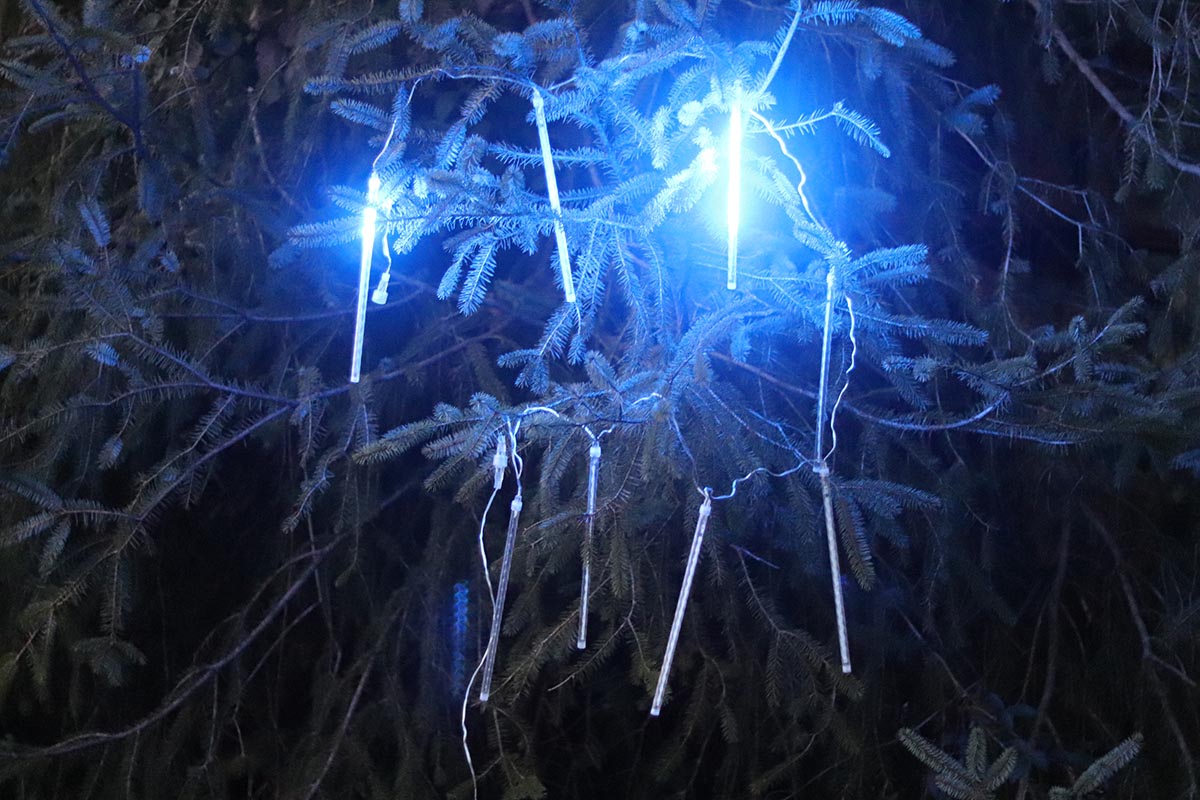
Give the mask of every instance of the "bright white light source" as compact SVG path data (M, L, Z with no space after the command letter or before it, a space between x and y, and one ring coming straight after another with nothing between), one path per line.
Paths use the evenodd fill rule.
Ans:
M544 108L544 100L536 88L532 95L532 103L534 108L540 148L550 204L555 217L554 226L560 270L566 302L571 303L576 302L576 297L565 230L561 217L561 206Z
M369 178L368 185L367 205L363 212L362 233L362 243L356 314L356 323L350 377L352 383L359 383L361 372L361 362L365 332L366 310L370 288L370 280L377 219L377 205L381 182L373 171Z
M737 254L741 207L741 185L743 134L742 101L740 84L735 84L730 105L730 125L728 137L729 155L729 178L726 214L728 242L727 249L727 288L736 290L737 278Z

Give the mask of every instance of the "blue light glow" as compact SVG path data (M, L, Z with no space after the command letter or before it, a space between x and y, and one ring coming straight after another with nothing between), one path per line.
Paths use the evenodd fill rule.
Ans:
M452 685L454 696L461 694L465 685L466 663L466 641L468 626L469 598L469 588L467 582L461 581L454 585L453 605L452 663L451 667Z
M736 289L737 279L738 238L739 234L741 210L742 159L743 137L742 94L740 84L735 84L730 105L730 124L728 137L729 157L729 181L727 195L726 218L728 237L727 262L727 289Z
M372 171L368 183L367 205L363 210L362 235L362 243L356 314L356 324L351 367L349 380L353 383L358 383L361 375L361 362L365 333L366 309L370 287L370 280L377 220L377 205L381 182L377 175Z

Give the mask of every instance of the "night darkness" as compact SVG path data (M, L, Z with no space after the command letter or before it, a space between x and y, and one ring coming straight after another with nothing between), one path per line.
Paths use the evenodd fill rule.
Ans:
M342 0L0 1L0 800L202 798L238 800L666 798L1058 800L1091 797L1197 799L1200 743L1200 426L1200 105L1200 4L1185 0L864 1L634 0Z

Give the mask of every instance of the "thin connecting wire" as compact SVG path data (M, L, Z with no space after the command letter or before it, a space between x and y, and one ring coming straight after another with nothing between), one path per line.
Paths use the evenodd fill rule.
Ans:
M398 115L394 115L389 132L381 148L372 163L371 172L375 175L380 159L387 153L395 133L398 121ZM411 105L411 101L417 85L415 82L410 91L407 103Z
M788 149L785 141L772 124L764 117L751 109L750 113L753 118L760 123L777 144L784 156L789 159L799 173L800 179L796 186L796 190L801 200L804 210L813 224L823 228L826 227L815 214L806 195L805 188L807 181L807 175L801 162Z

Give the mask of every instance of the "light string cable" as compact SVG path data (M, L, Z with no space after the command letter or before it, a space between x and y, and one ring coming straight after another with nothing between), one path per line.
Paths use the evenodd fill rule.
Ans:
M764 130L773 138L782 153L795 167L800 177L796 186L796 190L806 214L813 224L823 229L827 227L817 216L811 206L805 190L807 175L802 163L789 150L784 139L773 124L759 113L751 109L749 113L752 118L763 126Z
M399 114L393 114L391 127L382 147L373 161L368 181L367 201L363 211L359 278L358 285L355 330L349 379L351 383L359 383L361 376L361 365L365 334L366 315L380 197L381 182L377 172L378 162L389 149L399 118ZM388 257L390 271L391 258L389 252ZM383 296L386 303L386 287Z

